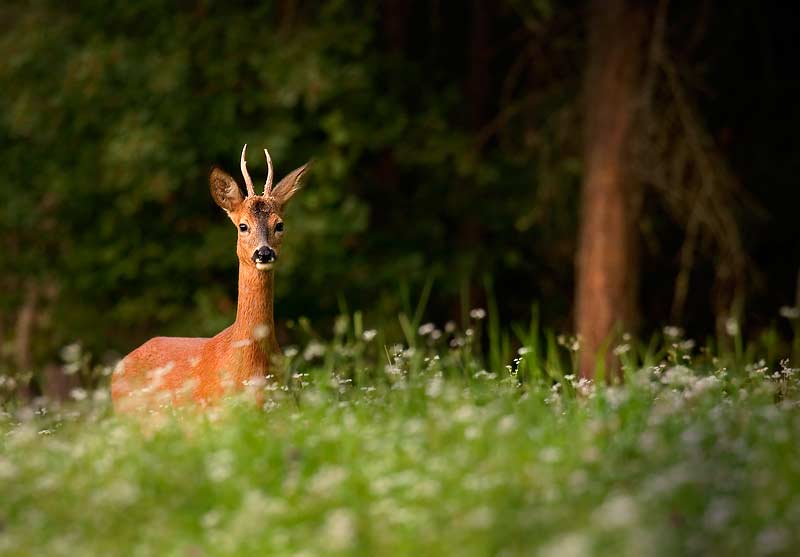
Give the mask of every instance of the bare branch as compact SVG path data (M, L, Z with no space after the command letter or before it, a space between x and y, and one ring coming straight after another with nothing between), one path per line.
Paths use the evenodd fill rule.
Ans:
M632 162L639 177L662 197L668 210L686 233L679 257L680 267L676 280L672 308L672 319L680 322L687 302L696 255L702 250L714 254L717 262L714 293L719 311L728 314L737 299L743 299L745 288L747 260L737 214L743 211L754 213L754 205L738 182L704 122L679 72L678 64L671 58L665 34L669 0L659 0L655 18L640 106L640 140L634 143L635 155Z

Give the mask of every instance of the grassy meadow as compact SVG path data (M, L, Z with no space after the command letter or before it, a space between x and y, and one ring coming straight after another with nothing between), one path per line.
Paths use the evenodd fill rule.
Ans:
M700 347L673 328L646 345L631 339L613 348L624 363L624 386L578 381L571 372L578 341L541 333L535 323L510 339L481 311L473 311L470 328L440 327L401 317L405 340L392 346L379 331L364 329L360 315L338 321L331 340L310 337L304 346L286 347L286 384L268 387L263 410L235 399L207 414L182 413L143 423L112 415L106 389L72 391L74 402L17 407L8 402L0 420L0 556L147 556L354 555L485 556L795 555L800 545L800 415L797 369L759 359L770 350L767 342L745 347L736 336ZM77 368L89 364L76 346L64 352ZM473 339L489 332L488 350L480 354Z

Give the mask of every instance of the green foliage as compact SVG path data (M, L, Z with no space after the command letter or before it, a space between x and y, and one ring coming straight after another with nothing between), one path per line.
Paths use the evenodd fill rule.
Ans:
M79 12L59 2L4 3L0 13L7 26L0 41L0 181L7 190L0 212L3 325L10 326L29 285L40 291L33 351L37 361L52 361L58 348L79 339L99 352L128 349L152 334L208 335L218 332L232 317L236 293L234 231L208 195L207 173L213 163L237 173L240 145L249 142L251 174L264 176L263 162L251 154L268 145L280 176L312 157L316 162L309 184L289 209L286 244L277 283L280 316L333 317L341 298L379 314L394 315L403 309L396 295L398 284L419 288L432 277L447 274L434 309L441 315L449 312L465 279L475 289L483 272L503 272L514 281L540 247L545 262L553 258L551 242L572 238L574 208L560 214L561 224L535 235L544 222L542 202L533 213L517 214L538 195L537 171L508 136L500 150L483 133L479 147L465 117L461 67L442 61L455 59L460 27L432 28L428 58L401 57L386 40L376 7L353 2L332 2L317 7L292 3L205 2L178 6L146 0L139 2L81 2ZM545 190L577 183L575 170L540 176ZM541 133L553 135L552 124L535 123ZM545 17L551 9L540 1L535 12ZM524 310L529 302L507 299Z
M13 271L21 280L56 284L60 295L51 324L56 341L64 342L78 331L91 342L95 332L89 323L101 312L118 324L110 334L130 340L130 329L168 324L178 330L193 322L197 333L215 333L220 309L228 314L235 289L234 234L224 216L210 203L206 174L212 163L221 163L232 171L237 167L239 144L268 145L282 175L312 156L319 158L313 185L291 213L292 233L287 251L282 292L293 282L295 297L318 295L333 276L341 278L347 237L365 228L364 206L338 187L365 146L340 139L347 136L342 110L359 110L369 93L368 75L353 61L363 55L371 36L347 11L332 6L321 12L319 25L283 33L263 33L264 22L274 18L272 7L241 8L220 18L221 5L178 11L160 2L137 2L135 6L84 5L86 18L54 3L31 8L9 5L3 9L16 25L3 37L0 76L3 82L2 178L11 191L0 222L12 250ZM313 260L319 268L312 274L300 270ZM341 99L361 98L343 106Z
M800 485L800 388L796 369L745 364L733 353L713 354L674 334L650 351L631 339L616 350L627 357L625 387L596 385L566 374L574 339L541 341L536 317L528 331L517 329L527 348L510 369L485 367L466 331L443 332L423 323L410 345L385 348L382 331L369 330L361 313L337 320L333 342L323 342L305 323L299 325L310 337L305 346L287 349L290 374L283 388L269 387L264 410L255 409L248 400L232 400L202 417L190 411L142 421L110 416L106 390L78 390L72 395L81 402L38 409L21 407L0 416L1 555L285 555L290 554L365 555L791 555L800 542L797 531ZM80 353L67 355L79 366L86 364ZM641 368L640 357L655 364Z
M457 12L444 3L400 2L376 5L348 0L320 3L296 1L163 3L156 0L72 3L3 1L0 13L0 181L4 193L0 211L0 370L24 376L57 361L60 348L79 340L105 363L154 335L213 335L232 321L236 294L235 231L208 195L207 174L214 163L237 175L239 147L248 142L252 175L265 176L257 148L268 145L280 176L311 158L317 161L307 187L289 209L285 250L278 270L276 309L281 343L297 342L299 315L327 327L345 301L375 323L405 312L407 321L393 325L410 339L423 320L407 294L428 291L426 318L464 323L472 306L490 306L483 292L485 276L491 277L497 310L486 327L492 365L507 361L515 340L504 336L509 323L526 319L532 301L538 301L543 322L562 331L570 328L581 147L580 95L583 71L583 3L543 1L476 2ZM785 126L785 138L761 132L749 142L737 127L748 107L737 107L736 97L711 97L720 133L763 153L757 159L744 152L733 159L751 173L752 189L770 193L768 207L782 214L752 235L761 241L760 262L739 276L762 269L771 279L758 281L770 294L747 329L770 327L777 307L793 303L786 284L796 271L792 203L780 187L762 187L764 176L794 192L793 120L784 116L752 119ZM659 326L669 312L682 236L646 195L643 221L642 298L646 327ZM766 99L756 79L743 84L737 56L722 91L742 91L741 99ZM23 333L14 329L31 293L36 294L29 343L21 348L11 345ZM706 303L689 299L687 320L703 330L713 318ZM719 10L714 25L741 23L745 34L752 22L734 10ZM702 287L720 264L698 261L691 280ZM677 20L695 13L689 5L669 7ZM664 41L681 42L680 26ZM775 86L789 100L793 100L791 87ZM33 369L16 370L15 357ZM690 295L705 301L706 288ZM561 365L551 355L546 370Z

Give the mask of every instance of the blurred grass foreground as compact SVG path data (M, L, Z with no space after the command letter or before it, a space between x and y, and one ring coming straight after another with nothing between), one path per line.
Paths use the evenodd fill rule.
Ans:
M359 320L338 322L334 341L287 349L287 384L270 388L263 410L234 399L207 415L173 414L159 424L134 422L111 415L106 390L73 390L74 403L8 407L0 419L0 556L30 556L403 555L533 555L565 557L591 555L792 555L800 545L800 417L797 369L747 361L748 351L715 354L668 329L666 340L644 349L632 340L614 349L623 361L624 386L578 380L569 373L575 345L569 339L539 344L536 328L509 366L486 363L471 340L480 330L443 330L422 324L405 344L386 347L379 331L361 330Z

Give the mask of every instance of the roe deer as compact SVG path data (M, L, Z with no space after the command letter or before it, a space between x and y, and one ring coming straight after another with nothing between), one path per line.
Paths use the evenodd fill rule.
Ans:
M304 165L291 172L273 188L273 171L270 155L265 148L268 174L263 195L256 195L246 166L245 145L241 157L241 169L248 193L244 196L235 179L219 168L214 166L209 177L211 194L218 205L224 209L236 227L238 235L236 251L239 261L238 296L236 319L232 325L212 338L155 337L129 354L119 363L112 376L111 389L115 410L130 411L193 401L203 406L219 398L227 391L242 389L251 382L262 384L270 373L276 375L276 359L279 355L273 318L273 267L278 258L284 229L283 212L287 203L300 188L302 179L309 165Z

